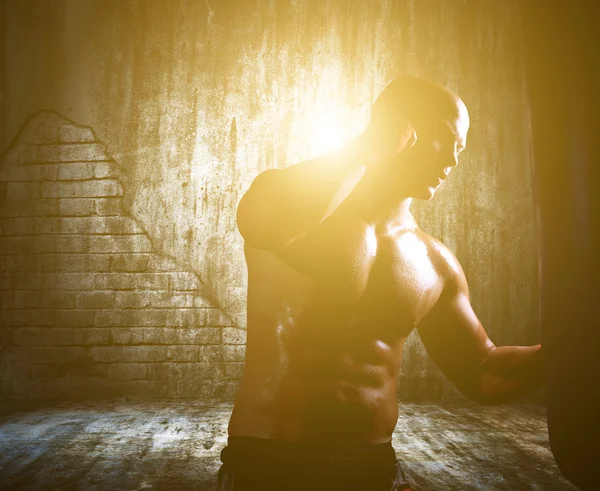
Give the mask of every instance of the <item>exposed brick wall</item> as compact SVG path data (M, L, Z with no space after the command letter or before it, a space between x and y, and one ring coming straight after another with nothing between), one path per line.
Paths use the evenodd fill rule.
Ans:
M198 277L167 257L154 252L151 240L136 220L124 213L121 169L88 127L78 126L54 112L43 111L32 115L4 155L0 168L0 265L2 302L0 338L0 395L2 399L66 399L130 395L173 398L214 397L231 399L243 370L245 330L237 328L228 316L203 294L203 286Z

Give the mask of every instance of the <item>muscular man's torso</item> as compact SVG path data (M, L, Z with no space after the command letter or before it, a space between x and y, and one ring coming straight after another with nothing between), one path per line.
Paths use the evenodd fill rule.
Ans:
M390 441L398 418L396 389L405 338L437 301L443 288L443 268L440 264L440 243L420 230L412 219L410 226L379 230L365 223L363 239L348 249L318 258L322 274L315 278L299 272L273 253L246 244L245 251L249 277L247 345L245 371L229 425L229 434L295 441L314 441L354 444L375 444Z

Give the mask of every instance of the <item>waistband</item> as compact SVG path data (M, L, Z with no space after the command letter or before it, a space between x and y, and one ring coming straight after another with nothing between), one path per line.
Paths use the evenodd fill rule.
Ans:
M226 463L258 463L266 461L275 462L289 462L351 464L380 465L384 466L395 465L397 461L395 451L390 441L380 444L360 446L343 446L326 442L293 442L282 440L242 436L229 436L227 445L221 452L221 462Z

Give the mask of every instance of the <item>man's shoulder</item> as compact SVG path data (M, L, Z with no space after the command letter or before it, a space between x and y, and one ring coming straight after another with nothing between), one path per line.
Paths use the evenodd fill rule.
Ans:
M427 246L429 255L437 270L446 282L456 280L464 277L464 273L460 264L460 263L451 249L440 240L433 236L426 233L419 229L419 233L423 241Z

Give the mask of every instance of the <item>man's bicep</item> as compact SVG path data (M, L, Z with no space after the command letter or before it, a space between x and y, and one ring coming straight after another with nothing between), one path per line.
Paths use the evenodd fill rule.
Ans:
M453 272L438 302L419 324L418 329L422 341L433 360L454 385L465 395L473 399L477 399L479 387L480 366L494 346L473 310L469 297L468 287L462 269L458 264L453 268Z

